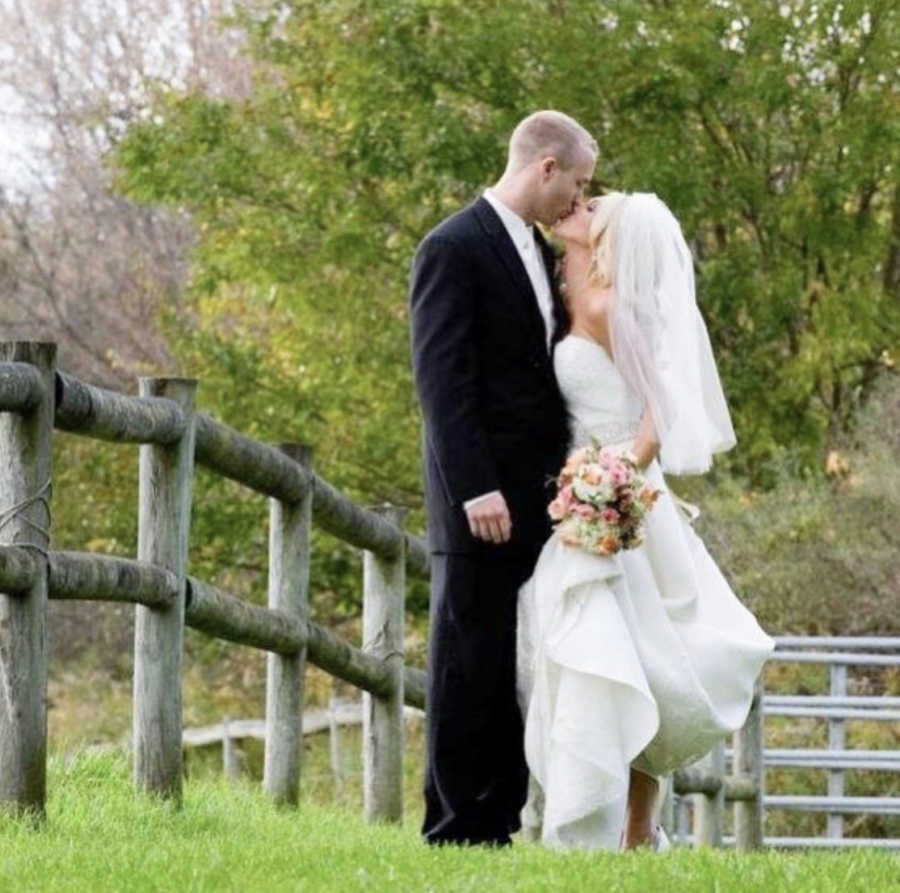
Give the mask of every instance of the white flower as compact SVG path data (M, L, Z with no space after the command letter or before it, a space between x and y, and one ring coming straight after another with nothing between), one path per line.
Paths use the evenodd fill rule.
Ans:
M573 493L579 500L593 504L600 504L605 502L614 496L614 491L608 483L604 482L593 485L587 483L579 478L576 478L573 482L572 487Z
M825 72L820 68L814 68L808 71L808 78L811 84L818 86L825 82Z

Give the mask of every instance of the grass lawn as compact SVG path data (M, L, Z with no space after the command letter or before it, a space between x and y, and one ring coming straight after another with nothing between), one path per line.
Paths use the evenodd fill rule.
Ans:
M274 809L255 785L200 779L187 784L183 810L133 794L127 760L117 755L84 755L50 762L48 820L37 830L15 820L1 819L0 891L101 891L381 891L691 891L867 891L900 891L900 857L884 852L813 853L807 854L770 852L746 857L723 851L623 854L553 853L535 845L519 844L504 851L429 848L420 843L413 822L400 827L369 827L352 811L306 804L297 812Z

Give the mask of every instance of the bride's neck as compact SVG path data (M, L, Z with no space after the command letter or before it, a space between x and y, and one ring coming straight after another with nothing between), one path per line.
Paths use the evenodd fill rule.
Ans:
M580 243L566 241L565 250L565 271L566 287L570 294L582 290L589 285L590 273L592 262L592 257L589 247Z
M598 300L606 290L591 274L593 263L592 253L587 245L580 243L567 241L565 257L565 278L567 298L571 322L570 333L598 343L611 355L611 348L607 316L606 301Z

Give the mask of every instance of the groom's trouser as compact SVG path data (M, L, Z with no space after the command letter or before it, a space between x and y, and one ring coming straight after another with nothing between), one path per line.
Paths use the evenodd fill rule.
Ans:
M502 546L493 552L486 549L477 555L433 554L431 568L430 630L426 714L427 727L426 806L423 834L429 843L509 844L510 834L520 828L519 813L526 799L528 772L524 757L523 720L516 699L516 621L518 588L532 573L539 548L514 551Z

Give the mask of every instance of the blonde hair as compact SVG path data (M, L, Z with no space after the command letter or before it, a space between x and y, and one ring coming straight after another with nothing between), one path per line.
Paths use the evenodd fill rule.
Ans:
M529 115L518 124L510 137L509 148L509 164L515 169L520 169L543 157L553 156L562 170L569 170L577 162L579 153L586 153L596 158L598 151L597 143L587 130L570 116L554 110L542 110Z
M590 229L590 244L592 255L592 263L590 273L591 278L604 288L613 285L613 260L622 212L627 194L620 192L610 192L595 200Z

